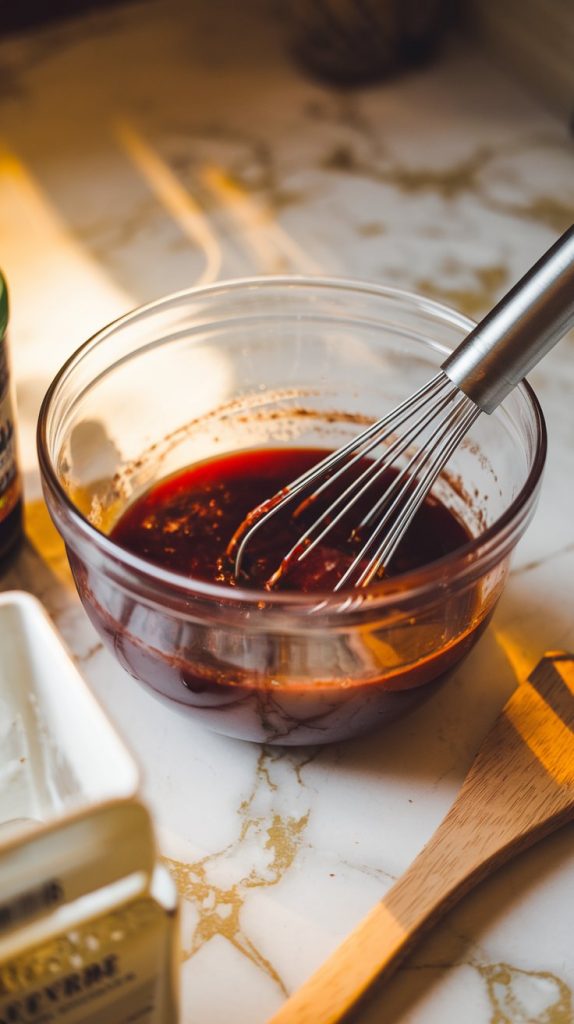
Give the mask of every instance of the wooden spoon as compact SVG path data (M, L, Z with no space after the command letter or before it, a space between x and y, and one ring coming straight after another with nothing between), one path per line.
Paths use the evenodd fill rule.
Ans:
M333 1024L344 1019L376 979L389 976L424 931L486 875L514 855L574 817L574 655L550 651L527 679L517 687L483 742L455 802L433 836L402 877L311 978L289 998L267 1024Z

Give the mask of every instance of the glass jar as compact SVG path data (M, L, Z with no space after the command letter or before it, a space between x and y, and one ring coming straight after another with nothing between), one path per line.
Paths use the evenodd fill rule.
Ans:
M22 497L21 479L18 468L16 448L14 405L11 392L6 337L8 318L8 300L6 284L0 273L0 565L14 552L22 538L23 530Z

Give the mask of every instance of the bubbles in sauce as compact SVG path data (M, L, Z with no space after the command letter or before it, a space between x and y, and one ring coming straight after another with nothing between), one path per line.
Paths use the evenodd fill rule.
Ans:
M193 465L157 483L127 509L110 534L118 544L156 564L190 578L226 585L264 589L286 554L334 497L330 490L296 514L297 501L278 513L250 540L240 579L235 580L233 560L228 553L229 542L249 512L310 468L328 453L323 449L285 448L238 451ZM370 491L302 562L292 561L277 581L273 589L304 592L332 590L361 549L365 540L357 526L377 498ZM431 496L426 499L384 574L388 577L421 567L459 548L471 539L465 527L446 506ZM381 479L380 488L388 487L395 474L391 470ZM336 494L344 485L344 478L336 482Z

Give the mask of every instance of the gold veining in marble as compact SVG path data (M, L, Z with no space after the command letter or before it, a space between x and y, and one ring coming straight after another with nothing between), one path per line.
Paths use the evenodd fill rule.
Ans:
M508 280L508 269L502 265L496 265L473 268L469 272L472 276L473 284L466 286L448 285L447 281L459 268L455 265L444 268L444 273L438 271L436 279L422 277L416 280L415 288L423 294L447 304L474 318L488 311L500 297ZM446 283L438 285L437 278Z
M453 200L465 195L473 195L487 208L520 220L532 221L559 233L567 229L574 221L574 200L541 191L528 200L501 198L482 176L483 172L490 169L498 158L508 156L516 158L540 148L556 148L554 140L535 137L515 140L502 147L479 146L465 158L439 168L417 165L410 166L388 157L383 159L374 149L371 135L368 155L360 154L355 146L347 142L337 144L323 156L319 165L322 170L339 172L368 179L395 188L405 196L432 193L446 200ZM520 194L520 185L516 181L516 192Z
M571 990L563 980L553 973L548 971L524 970L503 962L498 963L482 964L477 963L473 965L486 984L488 997L491 1007L491 1015L488 1024L571 1024L574 1019L574 1008ZM537 1009L533 1012L529 1005L533 995L535 996Z
M524 203L511 203L491 200L491 204L501 211L524 220L530 220L548 227L557 233L563 233L574 221L574 203L556 196L543 194L535 197L531 201Z
M240 828L237 838L221 850L188 864L166 856L165 861L173 876L181 897L191 903L199 916L190 941L183 940L183 960L189 960L215 936L222 936L277 984L283 994L287 995L286 986L270 960L264 956L245 932L241 920L241 914L246 898L252 890L268 888L278 884L293 864L302 844L310 813L306 808L300 815L286 814L276 803L287 783L294 781L297 787L303 786L300 772L313 756L299 758L296 754L285 755L263 748L258 758L252 791L241 803L238 809ZM227 885L215 880L232 860L233 864L250 862L249 870L244 870L240 880ZM274 766L280 769L280 782L273 777ZM281 777L287 770L287 779Z
M232 185L245 191L264 195L270 212L278 212L285 208L305 201L307 195L303 190L291 189L280 185L277 171L274 166L271 154L268 148L261 143L256 146L255 151L257 173L253 175L241 167L236 169L230 168L228 172L228 180Z
M475 971L485 984L490 1013L484 1024L574 1024L574 1002L572 992L568 984L556 974L550 971L520 968L508 962L484 962L482 956L435 962L413 963L407 967L407 971L428 971L445 973L457 968L469 968ZM468 939L460 934L457 938L464 946L468 946Z
M372 238L379 237L385 233L385 226L381 223L372 221L361 224L357 227L357 233L364 238Z
M375 129L369 118L364 112L358 93L338 90L333 90L328 94L324 94L321 99L314 98L306 103L304 107L304 114L313 121L321 121L352 132L354 136L363 140L372 152L378 151L382 149Z
M285 208L302 203L309 199L308 191L299 187L295 188L283 184L272 145L258 135L240 131L220 122L194 126L180 151L170 154L170 165L189 189L197 193L205 213L221 206L221 196L201 187L205 167L217 166L229 189L238 191L256 201L264 202L265 214L269 220Z
M378 163L371 159L359 156L352 145L344 143L336 146L323 157L320 166L325 170L338 171L369 178L382 184L391 185L405 194L433 192L445 199L453 199L464 193L478 190L478 176L495 152L487 147L480 147L465 159L439 169L420 166L409 167L398 162Z
M297 784L302 787L304 786L304 782L302 776L303 769L306 767L318 758L321 752L321 747L313 748L308 748L306 756L304 756L299 760L293 759L292 763L295 773Z
M268 958L264 957L243 931L240 920L240 915L244 900L239 885L227 888L214 885L209 882L206 875L206 861L187 864L167 858L166 863L173 876L181 897L192 902L199 912L199 920L194 931L191 946L183 949L183 961L191 959L204 945L218 934L226 939L255 966L265 972L279 987L284 995L288 994L284 983Z
M73 659L76 664L82 664L87 662L102 650L103 650L104 646L102 642L97 641L89 646L85 651L80 654L74 654Z

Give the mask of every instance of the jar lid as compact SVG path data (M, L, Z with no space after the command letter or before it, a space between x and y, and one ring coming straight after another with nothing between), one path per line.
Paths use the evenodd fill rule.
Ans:
M8 296L6 283L1 271L0 273L0 339L1 339L6 329L8 321Z

